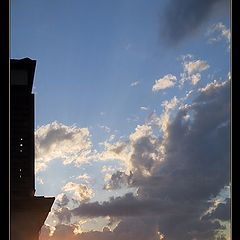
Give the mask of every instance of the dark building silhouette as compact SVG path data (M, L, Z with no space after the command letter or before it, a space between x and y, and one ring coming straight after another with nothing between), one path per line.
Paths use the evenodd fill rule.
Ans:
M10 59L10 205L10 240L38 240L40 231L43 224L47 217L55 198L51 197L35 196L35 182L34 163L35 159L34 154L34 96L32 90L36 61L28 58L18 60L14 59Z

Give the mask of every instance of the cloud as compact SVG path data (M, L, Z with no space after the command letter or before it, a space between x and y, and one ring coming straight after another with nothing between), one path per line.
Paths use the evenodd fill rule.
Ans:
M69 202L69 200L67 196L65 195L67 194L62 193L58 195L55 200L55 204L59 207L61 208L66 206Z
M222 221L229 221L230 217L230 198L227 198L226 202L224 203L219 203L215 209L211 212L205 215L204 218L209 219L218 219Z
M161 34L161 39L165 40L167 44L171 45L175 45L179 43L183 40L196 34L205 21L214 13L219 13L218 9L227 12L229 7L229 1L225 0L201 0L203 1L195 0L170 0L164 10L164 14L161 20L162 25Z
M74 230L74 226L67 225L61 224L62 225L58 224L52 236L49 236L50 230L45 224L44 226L41 230L40 240L67 240L65 239L72 240L78 240L73 232Z
M168 74L166 75L162 78L158 79L160 80L155 80L155 84L153 85L152 90L153 92L157 92L163 89L170 88L168 87L172 87L174 86L177 79L176 76L175 76L171 74Z
M54 159L61 159L64 164L68 164L73 163L77 165L88 161L89 154L91 153L91 149L92 145L90 138L90 134L88 128L78 128L74 126L69 126L59 123L55 121L49 124L41 126L36 130L35 135L35 142L36 164L36 172L46 169L48 162Z
M122 187L114 184L126 184L137 189L136 194L128 193L121 197L112 198L108 201L84 203L70 211L75 216L90 217L107 216L120 218L121 222L110 236L120 240L123 232L128 230L128 235L132 240L139 235L128 225L132 221L139 221L138 229L143 229L145 221L151 221L148 234L144 239L146 240L159 239L159 233L164 235L166 239L177 240L203 239L207 240L214 239L218 234L223 232L225 228L218 219L230 220L225 211L229 206L220 204L216 209L204 217L200 218L211 206L211 199L217 197L223 188L229 184L230 178L229 174L230 164L230 142L229 135L230 101L229 80L223 83L213 82L200 91L192 103L180 109L166 127L167 134L165 138L154 135L152 130L153 126L145 125L139 125L129 137L129 141L122 145L118 145L117 151L119 155L128 148L130 156L131 176L131 181L124 182L130 175L126 173L117 172L112 179L112 187ZM191 121L184 120L187 115L191 117ZM165 104L166 108L170 106L169 102ZM95 235L101 236L101 232ZM164 152L160 151L164 147Z
M177 105L179 101L175 95L171 100L167 101L165 101L160 105L163 106L165 111L168 111L175 108Z
M131 87L135 87L135 86L139 85L140 82L138 81L134 81L136 82L132 82L130 85Z
M209 43L219 42L217 41L225 40L228 45L229 45L231 36L230 29L229 29L221 22L214 24L208 29L207 35L209 36L213 35L208 40Z
M58 224L67 223L68 225L71 221L72 216L71 212L68 207L62 207L58 209L56 209L54 210L53 215L53 216L57 218L58 222Z
M180 82L182 86L187 80L191 81L192 85L196 85L201 79L201 72L205 71L206 70L210 67L208 63L206 61L202 60L192 60L193 56L189 55L185 55L187 56L183 56L183 64L182 62L184 72L181 74L181 78Z
M190 75L192 75L196 73L201 72L209 68L209 66L206 61L200 60L196 60L194 61L185 62L184 65L184 71L185 71Z
M87 183L89 183L90 177L88 174L84 173L84 174L77 176L76 179L82 180Z
M131 140L129 141L135 142L139 139L140 139L145 136L148 136L152 134L152 131L151 126L149 126L144 124L142 125L137 125L137 127L136 127L134 132L130 134L129 139Z
M146 240L159 240L159 236L156 231L156 228L154 224L152 224L155 220L151 219L137 219L129 218L124 221L126 222L121 222L118 224L118 228L116 228L112 231L106 226L100 231L93 231L85 232L74 234L75 225L66 225L62 224L57 226L52 237L49 237L48 235L50 231L48 227L44 226L41 231L40 240L61 240L65 239L72 240L114 240L112 239L121 240L131 239Z
M96 154L95 158L104 161L113 160L117 160L126 164L127 165L128 165L130 156L130 151L131 151L128 147L128 146L127 142L123 141L118 141L114 143L106 142L103 143L104 147L104 150L101 152Z
M98 126L106 132L109 133L111 132L111 129L108 127L103 125L100 125Z
M104 181L107 182L111 179L112 174L117 171L117 168L116 168L112 166L108 166L104 165L101 170L101 171L104 175Z
M118 160L123 163L129 176L130 170L132 170L134 161L131 160L133 155L134 157L136 148L143 151L138 153L139 157L138 158L139 161L135 163L135 169L139 169L140 172L143 171L142 174L148 175L149 174L145 167L141 167L142 164L150 164L148 163L143 163L145 158L148 154L148 150L152 149L150 154L150 158L154 161L158 156L164 152L164 148L163 144L160 144L160 139L153 134L153 128L158 128L163 134L163 138L167 136L167 129L170 122L171 117L171 113L176 107L179 101L175 95L173 98L168 101L163 101L162 105L164 109L163 113L159 117L154 113L150 116L146 123L141 125L137 125L134 131L130 134L126 140L122 140L111 143L106 140L103 144L105 148L103 152L97 154L96 158L103 160ZM111 176L109 172L105 175L105 181L111 180ZM106 184L114 185L115 184L110 182ZM117 169L122 173L123 169ZM116 182L116 187L118 184Z
M143 106L139 108L142 110L145 111L149 110L148 109L148 108Z
M204 87L199 89L198 91L203 93L207 93L206 94L210 92L214 91L215 88L219 88L222 87L228 83L226 82L219 82L216 80L212 81L214 82L209 83Z
M121 188L121 187L131 185L131 179L132 175L127 175L125 172L121 171L117 171L111 175L109 173L109 179L106 180L109 180L107 184L105 186L104 184L104 189L107 190L115 190Z
M69 182L61 189L66 192L70 192L74 194L73 195L74 199L79 200L81 202L86 202L90 200L94 195L93 189L84 184L79 184L71 182Z

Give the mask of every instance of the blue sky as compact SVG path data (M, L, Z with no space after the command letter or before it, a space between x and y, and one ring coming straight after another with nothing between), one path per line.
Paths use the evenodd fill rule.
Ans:
M79 0L59 1L11 0L11 58L22 58L27 57L37 60L33 92L35 93L36 165L45 167L36 171L36 184L37 194L46 196L64 194L70 199L75 199L75 204L63 205L68 211L89 204L94 201L111 203L110 196L120 196L123 200L126 192L133 192L135 197L139 201L139 194L146 191L146 186L141 185L140 177L149 179L165 169L159 166L162 159L170 164L171 155L168 151L172 138L173 127L181 111L188 109L184 119L190 119L189 125L203 121L200 126L206 126L213 116L208 119L203 120L201 110L194 106L212 93L213 100L216 95L222 100L222 88L229 88L230 56L230 25L229 2L225 0L197 1L184 0L180 1L132 0L115 1ZM96 225L107 224L108 220L102 220L102 215L94 216L97 222L93 229L84 227L84 223L89 225L92 218L85 219L87 223L61 222L58 217L63 209L56 205L43 231L50 231L50 225L56 227L52 237L42 234L42 239L62 239L56 235L64 225L66 232L77 239L122 239L119 229L127 224L130 220L129 216L115 216L119 224L106 236ZM167 239L176 239L173 230L161 224L161 219L151 224L160 230L148 234L145 239L162 239L163 234ZM223 126L229 126L229 113L226 109L225 118L220 118L221 109L213 109L220 120L213 123ZM216 149L224 144L226 155L228 151L226 143L216 141ZM213 193L205 196L205 203L213 196L220 198L218 194ZM206 158L217 155L213 148L207 153ZM200 149L204 143L199 132L199 143L195 143ZM164 156L160 157L160 146L167 150ZM87 235L71 232L77 227ZM130 184L128 180L135 177L138 184ZM136 237L134 228L129 233L129 238ZM215 213L220 205L220 200L215 205ZM163 78L172 86L163 85ZM221 187L225 189L230 184L225 182ZM194 91L190 97L186 96L188 91ZM183 239L188 239L187 233L181 235ZM184 161L186 168L193 165ZM153 162L155 167L147 169ZM204 205L206 211L212 207ZM196 236L207 240L207 236ZM54 213L57 220L53 225ZM191 109L197 113L191 116ZM223 135L227 142L228 135ZM176 136L182 138L177 131ZM137 155L141 150L143 155ZM172 170L177 165L171 165ZM109 211L108 217L113 217ZM206 169L208 164L203 164ZM58 201L63 201L59 196Z

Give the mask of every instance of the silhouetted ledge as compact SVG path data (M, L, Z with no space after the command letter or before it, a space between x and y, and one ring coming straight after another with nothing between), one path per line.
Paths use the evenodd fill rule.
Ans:
M35 163L34 124L34 95L32 91L35 70L36 64L36 60L32 60L29 58L22 59L11 59L10 62L10 118L10 235L10 240L38 240L40 231L50 211L55 199L54 197L35 196Z
M20 86L26 85L28 86L27 88L31 93L32 89L34 76L36 64L36 60L33 60L29 58L25 58L21 59L11 59L10 62L10 81L11 85Z

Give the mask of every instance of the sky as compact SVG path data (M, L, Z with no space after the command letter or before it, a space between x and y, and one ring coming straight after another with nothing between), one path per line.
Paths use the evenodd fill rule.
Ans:
M223 240L230 239L230 191L231 187L230 170L231 56L230 1L224 0L124 0L120 1L106 0L99 1L95 0L40 0L10 0L10 52L11 58L19 59L28 57L37 61L33 89L35 96L35 152L36 196L55 196L56 200L41 231L40 240L124 240L128 239L149 240Z

